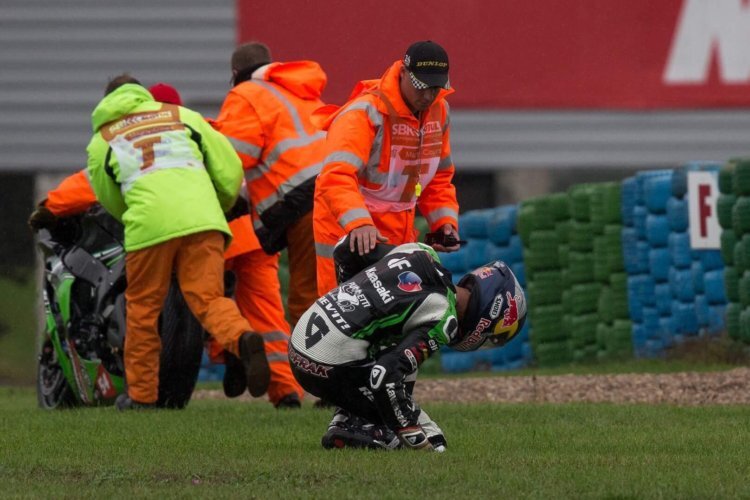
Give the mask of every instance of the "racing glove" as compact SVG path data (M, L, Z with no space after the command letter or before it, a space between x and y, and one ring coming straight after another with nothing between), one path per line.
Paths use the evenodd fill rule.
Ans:
M401 428L397 431L397 435L403 447L415 450L432 450L433 448L421 426L417 425L417 426Z

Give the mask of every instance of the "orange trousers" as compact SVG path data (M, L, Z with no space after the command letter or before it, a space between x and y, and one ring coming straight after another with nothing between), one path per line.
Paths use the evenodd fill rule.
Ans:
M338 286L336 279L333 257L333 250L338 241L347 234L323 203L316 202L314 209L314 232L316 256L318 294L321 296ZM418 234L414 227L415 209L398 212L371 212L370 214L377 229L388 239L387 244L398 245L417 241Z
M133 400L144 403L154 403L158 397L158 379L161 345L158 329L158 319L170 284L172 272L176 273L181 290L187 304L200 323L226 349L239 357L238 341L242 334L251 330L250 324L241 314L236 302L224 296L224 235L218 231L207 231L176 238L153 246L127 253L126 258L127 287L126 291L127 313L127 333L125 341L124 356L128 394Z
M317 281L315 242L313 232L313 214L312 210L287 229L286 234L288 246L287 248L289 264L289 282L287 303L291 326L295 326L302 315L319 296L318 292Z
M291 373L287 352L290 329L286 321L280 291L278 254L268 255L262 250L255 250L235 256L227 261L226 268L234 272L237 278L235 293L235 299L241 313L248 321L254 330L264 336L265 348L271 371L271 378L268 390L268 396L271 403L275 405L286 395L296 393L301 399L305 393Z

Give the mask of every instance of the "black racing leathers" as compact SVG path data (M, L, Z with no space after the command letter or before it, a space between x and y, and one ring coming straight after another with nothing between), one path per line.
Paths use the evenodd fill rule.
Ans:
M334 254L340 286L322 297L308 309L295 327L290 344L290 360L293 371L302 386L311 393L376 423L384 423L395 431L417 425L420 409L412 400L410 378L430 355L455 338L457 331L455 292L450 273L441 266L436 253L430 247L415 243L398 246L378 245L376 252L361 257L349 251L348 238L338 245Z

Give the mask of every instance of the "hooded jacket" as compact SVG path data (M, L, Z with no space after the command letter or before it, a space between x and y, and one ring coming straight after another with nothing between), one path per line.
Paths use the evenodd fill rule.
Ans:
M328 132L324 165L316 187L316 201L325 205L331 216L347 233L360 226L374 224L372 213L408 211L417 205L428 221L432 232L448 222L458 229L458 205L452 180L455 169L451 158L449 106L445 99L453 90L441 90L431 107L416 118L401 96L399 76L403 63L397 60L379 80L361 81L355 88L348 103L339 109L329 106L318 109L313 121Z
M88 177L88 171L83 169L67 177L55 188L49 191L46 199L41 203L45 206L54 214L59 217L63 217L78 214L85 211L97 202L97 200Z
M310 117L314 110L324 105L320 98L326 83L326 75L317 63L309 61L265 64L253 72L250 79L238 84L230 91L214 124L218 130L228 137L242 160L250 203L253 209L253 225L263 248L269 253L274 253L286 247L285 235L286 228L312 209L315 179L322 168L325 134L311 124Z
M228 140L212 129L200 114L183 107L155 102L149 92L139 84L125 84L103 98L92 113L93 136L88 146L88 170L92 186L100 203L125 226L125 249L131 251L147 247L178 237L204 231L217 230L232 238L223 213L234 204L242 179L241 163Z

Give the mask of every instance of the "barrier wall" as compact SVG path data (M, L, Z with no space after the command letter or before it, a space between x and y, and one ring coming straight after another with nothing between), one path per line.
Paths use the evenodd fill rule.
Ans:
M712 162L695 162L678 169L643 171L618 183L602 183L573 186L565 193L557 193L524 201L518 205L516 226L522 243L522 259L529 312L526 325L532 355L518 359L524 363L542 366L663 355L667 349L691 337L717 335L727 329L733 338L750 340L750 162L731 161L724 167ZM690 244L687 187L688 172L697 170L718 174L721 193L715 205L723 231L721 250L692 250ZM481 359L490 356L481 349L474 353L449 352L442 366L445 371L465 371L482 367ZM474 231L463 225L463 221L475 221L473 213L465 213L461 221L461 232Z
M721 241L721 254L727 265L724 272L727 299L728 303L726 315L727 330L730 337L750 344L750 160L745 159L729 160L719 173L719 188L721 193L717 205L719 223L723 229Z
M467 272L495 260L501 260L510 266L522 286L526 288L526 274L521 237L517 231L517 207L513 205L506 205L495 208L468 212L460 216L459 223L462 237L469 242L457 252L440 254L442 264L452 273L454 284ZM503 370L519 369L532 361L532 350L529 340L529 326L528 321L514 339L501 349L482 349L468 353L458 352L446 347L441 352L441 364L444 371L451 372L464 372L480 369Z
M461 236L469 242L457 252L440 254L443 265L452 273L454 284L466 273L493 260L504 260L513 270L527 294L528 318L521 332L502 349L484 348L467 354L443 347L440 360L444 372L466 372L476 370L513 370L532 364L543 367L573 362L592 362L638 357L659 357L669 348L691 337L716 336L727 330L730 337L750 343L750 160L734 159L723 165L712 162L693 162L678 169L642 171L620 182L592 183L573 186L568 191L525 200L520 204L466 212L460 216ZM710 172L718 178L719 195L712 206L722 229L720 250L692 250L689 231L688 174L692 171ZM219 380L224 371L204 358L200 380Z
M724 328L724 307L726 302L723 279L723 263L719 250L692 250L690 244L687 192L687 173L692 170L718 172L719 165L712 163L692 163L680 169L642 172L623 182L623 216L628 222L623 230L622 238L628 276L628 294L630 315L633 322L633 345L636 356L655 357L685 337L720 333Z

